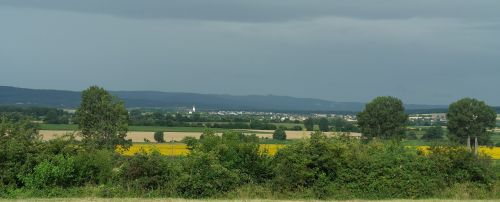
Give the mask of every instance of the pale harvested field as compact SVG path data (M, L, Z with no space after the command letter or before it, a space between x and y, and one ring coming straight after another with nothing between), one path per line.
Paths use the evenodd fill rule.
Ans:
M24 201L45 202L53 202L51 201L60 202L83 202L87 201L104 202L137 202L141 201L150 202L157 202L161 201L168 202L263 202L296 202L300 201L321 202L317 200L277 200L255 199L246 199L224 200L215 200L211 199L203 200L174 199L162 198L155 199L133 198L118 198L114 199L94 198L50 198L46 199L36 198L29 199L0 199L0 202L5 202L9 201L18 202ZM341 202L454 202L475 201L479 202L480 201L491 202L499 200L454 200L432 199L426 199L424 200L346 200Z
M312 132L310 131L286 131L287 139L297 139L308 138ZM263 133L269 133L267 134L257 134L257 136L262 137L267 137L272 138L272 133L275 131L271 130L251 130L253 131ZM361 133L348 133L349 136L356 137L360 137L361 135ZM329 136L333 136L338 134L340 133L332 132L325 132L325 134Z
M164 132L164 136L166 141L180 141L186 137L192 137L199 138L202 133L200 132ZM132 139L133 142L145 142L146 139L151 142L155 142L154 137L154 132L148 132L130 131L127 135L127 139ZM39 133L42 137L43 140L49 140L57 138L69 133L73 133L75 131L69 131L47 130L40 130ZM287 139L298 139L307 138L311 132L307 131L286 131ZM272 133L275 131L269 130L254 130L252 131L259 132L256 136L264 138L272 138ZM362 134L356 133L352 133L349 135L356 137ZM328 135L332 135L335 133L329 132Z

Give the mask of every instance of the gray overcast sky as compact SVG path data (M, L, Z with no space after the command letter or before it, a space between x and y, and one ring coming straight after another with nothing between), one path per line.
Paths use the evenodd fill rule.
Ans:
M111 90L153 90L183 92L242 94L270 94L317 98L338 101L368 101L378 95L395 95L407 103L424 104L446 104L466 96L479 98L492 105L500 105L500 0L344 0L340 1L326 0L69 0L0 0L0 85L36 88L81 90L94 83Z

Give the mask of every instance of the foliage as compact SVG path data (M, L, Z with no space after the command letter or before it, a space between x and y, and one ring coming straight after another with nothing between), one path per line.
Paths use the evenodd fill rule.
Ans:
M172 193L176 188L177 177L180 175L180 165L177 164L162 156L157 152L153 152L152 154L140 153L125 159L122 165L120 166L116 177L120 184L128 189L135 190L139 190L143 192L150 190L163 190Z
M407 131L406 135L406 139L409 140L414 140L418 139L418 138L415 131Z
M443 130L441 126L437 125L435 126L431 126L433 127L428 128L424 134L421 139L429 141L434 140L439 140L443 138L444 131Z
M276 140L286 140L287 137L286 134L285 130L283 128L279 128L275 130L273 134L273 139Z
M75 175L75 158L71 156L65 156L60 154L54 156L50 159L46 159L34 167L32 172L27 175L20 177L25 185L29 188L39 189L41 188L58 186L59 187L68 187L74 185Z
M259 151L259 138L254 135L248 135L238 132L227 132L219 136L210 133L203 136L195 146L191 154L195 155L198 153L213 153L224 167L239 173L241 180L248 182L260 182L268 179L271 172L267 165L269 158L266 154L261 154Z
M462 144L466 143L468 137L474 138L477 137L480 144L486 144L490 143L490 135L488 130L496 127L496 114L494 110L484 102L471 98L464 98L450 105L447 115L448 122L447 125L449 132L449 138L454 141Z
M61 138L45 142L39 141L36 134L36 126L29 121L14 122L3 118L0 123L0 197L30 197L34 196L55 197L154 197L220 198L240 196L259 197L274 199L365 199L453 197L455 192L462 191L472 198L495 198L499 189L498 175L499 167L493 167L491 159L482 155L476 156L462 147L436 146L417 153L414 148L407 148L397 142L382 140L366 142L344 136L338 137L330 137L318 131L313 133L310 138L291 142L272 157L259 148L259 138L254 135L246 135L239 132L227 132L220 135L211 130L206 130L200 139L186 139L192 152L184 157L174 157L162 156L156 151L141 151L132 156L123 156L106 149L99 150L83 146L70 134Z
M184 163L184 171L180 177L179 182L178 190L181 196L191 198L198 198L214 196L214 195L227 192L235 188L241 184L241 180L237 171L229 169L223 165L215 153L207 153L197 152L190 156Z
M320 118L319 121L319 130L325 132L329 131L330 130L329 126L329 122L327 118Z
M402 139L405 131L405 125L408 119L408 115L405 114L403 105L402 101L397 98L393 97L377 97L366 105L365 109L357 115L358 121L358 125L360 126L363 136L369 139L375 138L390 139Z
M0 114L8 116L12 118L13 117L21 118L24 117L30 117L35 120L42 121L46 123L57 124L68 124L71 118L71 114L60 109L43 107L31 106L0 106Z
M15 122L3 117L0 117L0 184L10 186L20 186L21 182L17 177L17 173L19 172L19 168L23 166L28 160L29 155L36 153L36 147L39 143L39 138L37 128L39 127L26 119Z
M333 118L331 121L332 126L334 131L343 132L359 132L359 130L354 124L347 121L342 118Z
M304 125L307 131L313 131L314 129L314 119L310 118L308 118L304 120Z
M131 141L125 139L128 129L128 113L124 106L123 102L119 101L102 88L96 86L92 86L82 92L82 99L80 107L76 111L75 115L79 125L79 129L81 130L82 140L86 146L101 149L105 149L114 150L117 144L123 147L130 147Z
M495 178L488 160L474 158L470 153L457 152L453 150L446 152L431 152L430 156L418 155L414 152L397 144L385 142L373 141L367 144L363 144L359 141L342 138L329 138L318 132L312 135L311 139L297 142L279 151L273 163L276 176L273 180L273 190L281 192L295 192L303 190L311 190L316 198L367 198L371 199L394 198L417 198L438 195L442 189L457 183L472 182L490 187Z
M160 143L164 143L165 141L164 136L164 132L162 131L158 131L154 133L154 138L156 142Z

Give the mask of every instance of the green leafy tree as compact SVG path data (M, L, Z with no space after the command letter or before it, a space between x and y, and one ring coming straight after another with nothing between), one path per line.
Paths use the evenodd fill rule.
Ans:
M308 118L304 120L304 127L305 127L307 131L313 131L314 129L314 120L312 118Z
M86 146L101 149L115 149L116 145L120 145L125 148L128 148L131 144L131 140L127 140L125 139L128 128L128 113L124 106L124 103L120 101L102 88L96 86L92 86L82 92L82 98L80 107L77 110L75 115L81 132L82 140Z
M28 155L36 154L40 141L40 137L38 134L38 126L30 121L25 119L16 121L13 121L4 117L0 117L0 185L16 186L21 184L17 175L20 169L27 160L28 162Z
M422 137L423 140L431 141L432 140L439 140L443 138L443 136L444 132L441 126L435 125L437 126L433 126L426 130L425 134Z
M391 138L400 139L404 137L405 129L405 125L408 119L408 115L404 112L404 108L403 104L401 100L397 98L388 96L389 97L378 97L376 98L366 105L365 110L357 115L359 125L361 129L363 136L369 139L376 138L380 138L387 139Z
M455 142L463 144L467 143L470 148L470 139L474 138L476 144L486 144L490 142L489 130L495 128L496 124L496 114L494 110L484 102L471 98L464 98L450 105L447 115L448 122L447 126L449 131L449 138Z
M273 139L276 140L286 140L287 137L286 134L285 130L283 128L279 128L275 130L273 134Z
M164 135L165 134L161 131L158 131L154 133L154 138L156 142L161 143L165 142Z
M329 122L327 118L321 118L319 121L319 127L320 131L326 132L329 131Z

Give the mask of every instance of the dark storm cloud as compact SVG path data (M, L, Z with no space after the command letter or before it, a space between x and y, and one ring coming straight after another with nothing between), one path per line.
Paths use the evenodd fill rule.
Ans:
M326 0L250 0L246 1L228 0L144 0L140 1L122 0L0 0L0 85L11 85L23 87L79 90L96 83L112 90L150 90L240 94L272 94L320 98L339 101L367 101L378 95L394 95L409 103L434 104L446 104L465 96L477 97L495 105L500 105L500 95L498 91L500 71L500 1L430 0L409 1L401 0L340 1Z
M113 15L134 18L157 18L190 19L231 21L245 21L254 22L291 20L305 18L313 18L332 15L356 18L366 18L370 19L391 18L433 17L470 18L498 18L498 9L500 5L500 1L494 0L483 0L479 1L461 0L354 0L251 0L244 1L240 0L82 0L1 0L0 5L34 8L52 9Z

